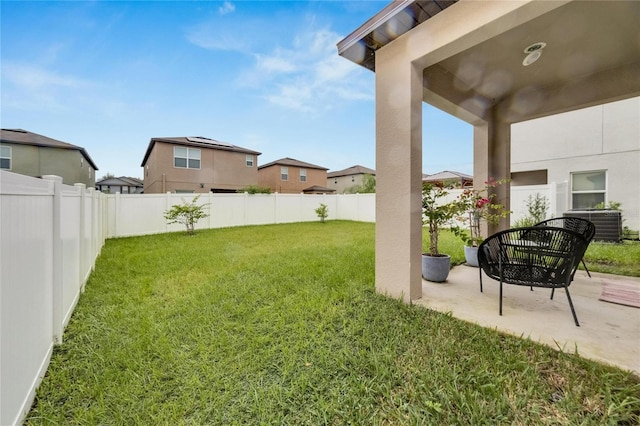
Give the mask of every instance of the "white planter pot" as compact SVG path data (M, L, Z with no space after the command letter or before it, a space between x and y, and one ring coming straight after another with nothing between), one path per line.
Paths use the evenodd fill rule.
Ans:
M478 251L478 247L464 246L464 252L466 261L466 265L474 267L479 267L478 259L477 255Z

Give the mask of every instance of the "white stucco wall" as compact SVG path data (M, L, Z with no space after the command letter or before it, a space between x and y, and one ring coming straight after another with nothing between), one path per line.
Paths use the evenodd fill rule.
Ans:
M607 170L607 188L606 201L622 202L624 225L636 230L640 228L640 97L629 99L557 115L514 124L512 128L512 172L547 169L548 173L548 182L569 182L571 172Z

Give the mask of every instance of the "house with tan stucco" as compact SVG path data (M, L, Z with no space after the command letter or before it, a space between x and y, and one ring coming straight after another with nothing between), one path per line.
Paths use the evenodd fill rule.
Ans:
M629 41L638 39L639 1L477 1L405 0L390 3L337 44L338 55L375 73L376 199L375 287L378 292L408 301L423 298L421 271L422 234L421 201L423 134L439 123L422 123L423 102L438 108L473 126L473 182L478 188L491 177L510 177L512 170L512 153L517 152L514 128L517 124L596 106L640 96L640 44ZM556 141L575 156L589 150L580 139L567 138ZM496 200L510 209L511 182L495 189ZM484 235L509 227L509 217L494 226L484 226ZM543 133L533 131L529 140L536 144L542 143ZM575 171L591 171L581 167Z
M256 185L258 181L258 171L257 158L262 153L223 142L201 136L199 137L177 137L151 138L141 165L144 170L144 193L205 193L212 192L216 193L235 192L252 185Z
M322 166L317 165L287 157L259 166L258 169L258 185L262 187L269 187L273 192L280 193L307 193L311 194L334 193L335 190L327 187L327 168Z

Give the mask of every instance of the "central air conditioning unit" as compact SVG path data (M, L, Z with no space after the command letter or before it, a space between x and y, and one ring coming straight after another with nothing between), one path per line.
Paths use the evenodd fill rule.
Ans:
M605 241L620 242L622 239L622 221L621 212L616 210L592 209L585 209L581 210L572 210L564 213L564 216L581 218L586 219L594 223L596 230L594 240Z

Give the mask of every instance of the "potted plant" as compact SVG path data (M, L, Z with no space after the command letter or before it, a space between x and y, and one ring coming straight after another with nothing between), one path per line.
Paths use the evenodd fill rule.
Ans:
M510 212L504 209L503 205L496 202L496 193L490 190L506 182L506 179L497 180L491 177L482 189L465 189L458 198L463 214L456 218L456 225L450 228L465 244L464 250L466 262L470 266L478 267L477 252L478 246L482 243L483 239L480 229L481 220L485 220L487 223L496 224ZM462 223L467 225L465 230L460 224Z
M422 200L423 225L428 226L429 232L429 252L422 252L422 276L427 280L435 282L445 282L449 273L451 259L449 255L441 254L438 249L438 242L439 232L443 226L450 223L461 212L464 207L458 198L447 202L447 198L450 194L449 189L443 185L439 185L430 183L423 183Z

